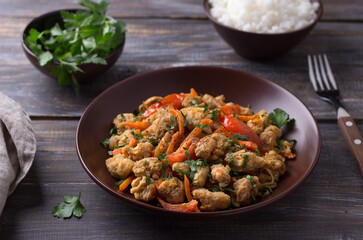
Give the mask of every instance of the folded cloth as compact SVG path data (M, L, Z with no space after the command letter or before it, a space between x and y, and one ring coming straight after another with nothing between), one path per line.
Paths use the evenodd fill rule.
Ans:
M20 106L20 105L0 92L0 214L1 214L7 198L15 189L17 185L25 176L32 164L34 158L36 147L36 142L30 118Z

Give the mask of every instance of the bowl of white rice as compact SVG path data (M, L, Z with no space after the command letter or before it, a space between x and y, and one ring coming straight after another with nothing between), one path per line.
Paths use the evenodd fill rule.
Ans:
M219 34L236 52L239 55L250 59L263 60L277 58L285 54L299 43L313 28L322 15L323 10L321 0L204 0L203 4L205 12Z

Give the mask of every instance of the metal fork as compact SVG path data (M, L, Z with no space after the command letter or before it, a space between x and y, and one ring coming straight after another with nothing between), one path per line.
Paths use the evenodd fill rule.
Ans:
M355 122L348 112L344 109L339 99L339 90L333 75L326 54L323 55L318 55L308 56L309 76L315 92L319 97L328 102L334 105L337 111L337 117L339 126L352 153L359 171L363 179L363 140L361 135L357 127Z

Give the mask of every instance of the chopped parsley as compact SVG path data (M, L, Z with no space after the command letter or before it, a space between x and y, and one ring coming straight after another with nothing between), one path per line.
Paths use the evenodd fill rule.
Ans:
M241 155L244 159L242 166L242 168L248 167L247 166L249 155L247 154L243 154L245 155Z
M245 135L236 134L232 134L234 140L237 141L237 140L248 141L249 139L249 137Z
M144 136L140 133L141 134L136 134L133 129L131 132L132 136L138 140Z
M253 188L257 187L256 186L256 185L255 181L254 181L252 176L248 175L244 176L250 181Z
M190 101L190 103L195 107L203 108L204 110L205 113L208 109L208 107L206 106L202 106L198 105L198 103L194 100Z
M151 181L150 176L148 175L146 175L146 179L145 180L147 185L150 185Z
M196 165L198 166L205 167L207 166L207 160L199 159L196 161Z
M173 115L170 116L170 121L171 127L170 128L171 130L175 129L176 124L175 121L175 116Z
M283 110L279 108L275 108L269 115L269 118L276 126L280 128L286 124L293 120L291 119L290 119L288 114Z
M189 175L190 179L193 179L195 174L197 171L196 165L196 161L192 160L188 159L190 160L186 160L183 162L186 162L189 166L191 170L191 173Z
M186 127L188 123L186 119L186 117L182 111L180 111L180 112L184 119L183 127L185 128Z
M126 119L123 113L120 114L123 121L124 121L125 123Z
M211 120L215 120L218 116L218 114L222 111L217 110L213 110L211 113L212 115Z
M167 156L167 154L165 153L161 153L158 158L159 162L160 161L164 160Z
M109 137L102 142L101 143L106 149L109 145L109 141L110 137L111 137L117 133L117 129L114 127L110 130L109 135Z
M232 188L222 187L222 190L226 191L235 192L235 190L231 189Z
M218 192L219 190L220 189L218 183L217 186L216 184L212 190L212 192Z
M184 151L185 155L187 156L188 160L191 160L191 157L188 151Z
M190 173L186 172L182 170L178 169L177 171L182 174L187 176L190 177Z
M277 148L278 146L278 153L282 153L280 152L284 150L283 142L286 141L290 142L291 144L291 142L296 143L296 140L295 139L287 140L281 139L279 142Z
M117 188L126 180L121 180L117 182L116 181L115 185Z
M205 124L201 125L200 124L196 124L195 127L202 128L202 129L205 128L209 127L209 124Z
M170 176L171 176L172 172L170 172L167 177L166 174L167 169L170 169L172 171L172 169L168 161L164 161L166 162L163 162L162 167L162 171L161 175L162 179L167 180L169 180Z

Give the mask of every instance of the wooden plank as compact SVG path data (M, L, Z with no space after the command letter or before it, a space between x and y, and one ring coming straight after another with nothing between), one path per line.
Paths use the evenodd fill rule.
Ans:
M321 155L316 168L308 179L296 190L283 199L273 205L251 214L239 216L234 218L192 222L156 216L133 208L102 190L86 174L79 163L76 155L74 143L74 135L78 121L33 121L38 143L38 148L34 163L29 173L10 197L0 218L0 239L117 239L121 237L125 239L138 239L146 237L150 239L180 239L202 239L220 239L227 235L229 239L241 239L241 236L250 236L257 239L291 239L297 236L301 239L363 239L363 231L361 227L363 223L363 201L362 180L356 168L352 157L336 124L320 124L323 142ZM87 210L83 218L79 220L74 218L68 220L58 219L51 216L51 209L61 200L64 195L76 195L80 190L82 194L82 202ZM359 129L363 132L363 124L359 124Z
M125 0L121 1L112 0L109 15L122 18L146 18L150 17L155 18L206 18L202 6L202 1L188 0L179 1L157 0L137 0L129 1ZM75 0L65 0L61 1L53 0L45 1L47 0L33 1L22 0L12 1L0 0L0 6L5 6L0 9L0 16L5 17L36 17L44 13L60 9L73 8L78 8L79 6ZM350 0L348 5L345 1L339 0L323 0L324 14L322 19L332 21L332 20L345 21L363 21L363 0Z
M35 69L25 57L19 44L19 37L24 26L28 20L24 19L0 18L0 88L2 92L20 103L31 116L74 116L79 117L91 100L108 87L117 82L138 73L160 68L189 65L208 65L223 66L251 72L271 80L286 88L306 103L318 119L330 119L335 118L335 112L333 108L316 97L308 80L306 54L327 53L340 88L343 102L355 118L363 119L363 100L361 96L363 88L361 77L363 73L363 40L362 23L319 23L310 35L292 51L284 57L276 60L264 62L256 62L241 58L220 38L208 21L204 20L181 20L149 19L148 21L131 19L127 20L128 28L127 38L124 52L114 67L103 76L83 86L82 96L77 98L71 89L58 87L55 81L44 76Z

